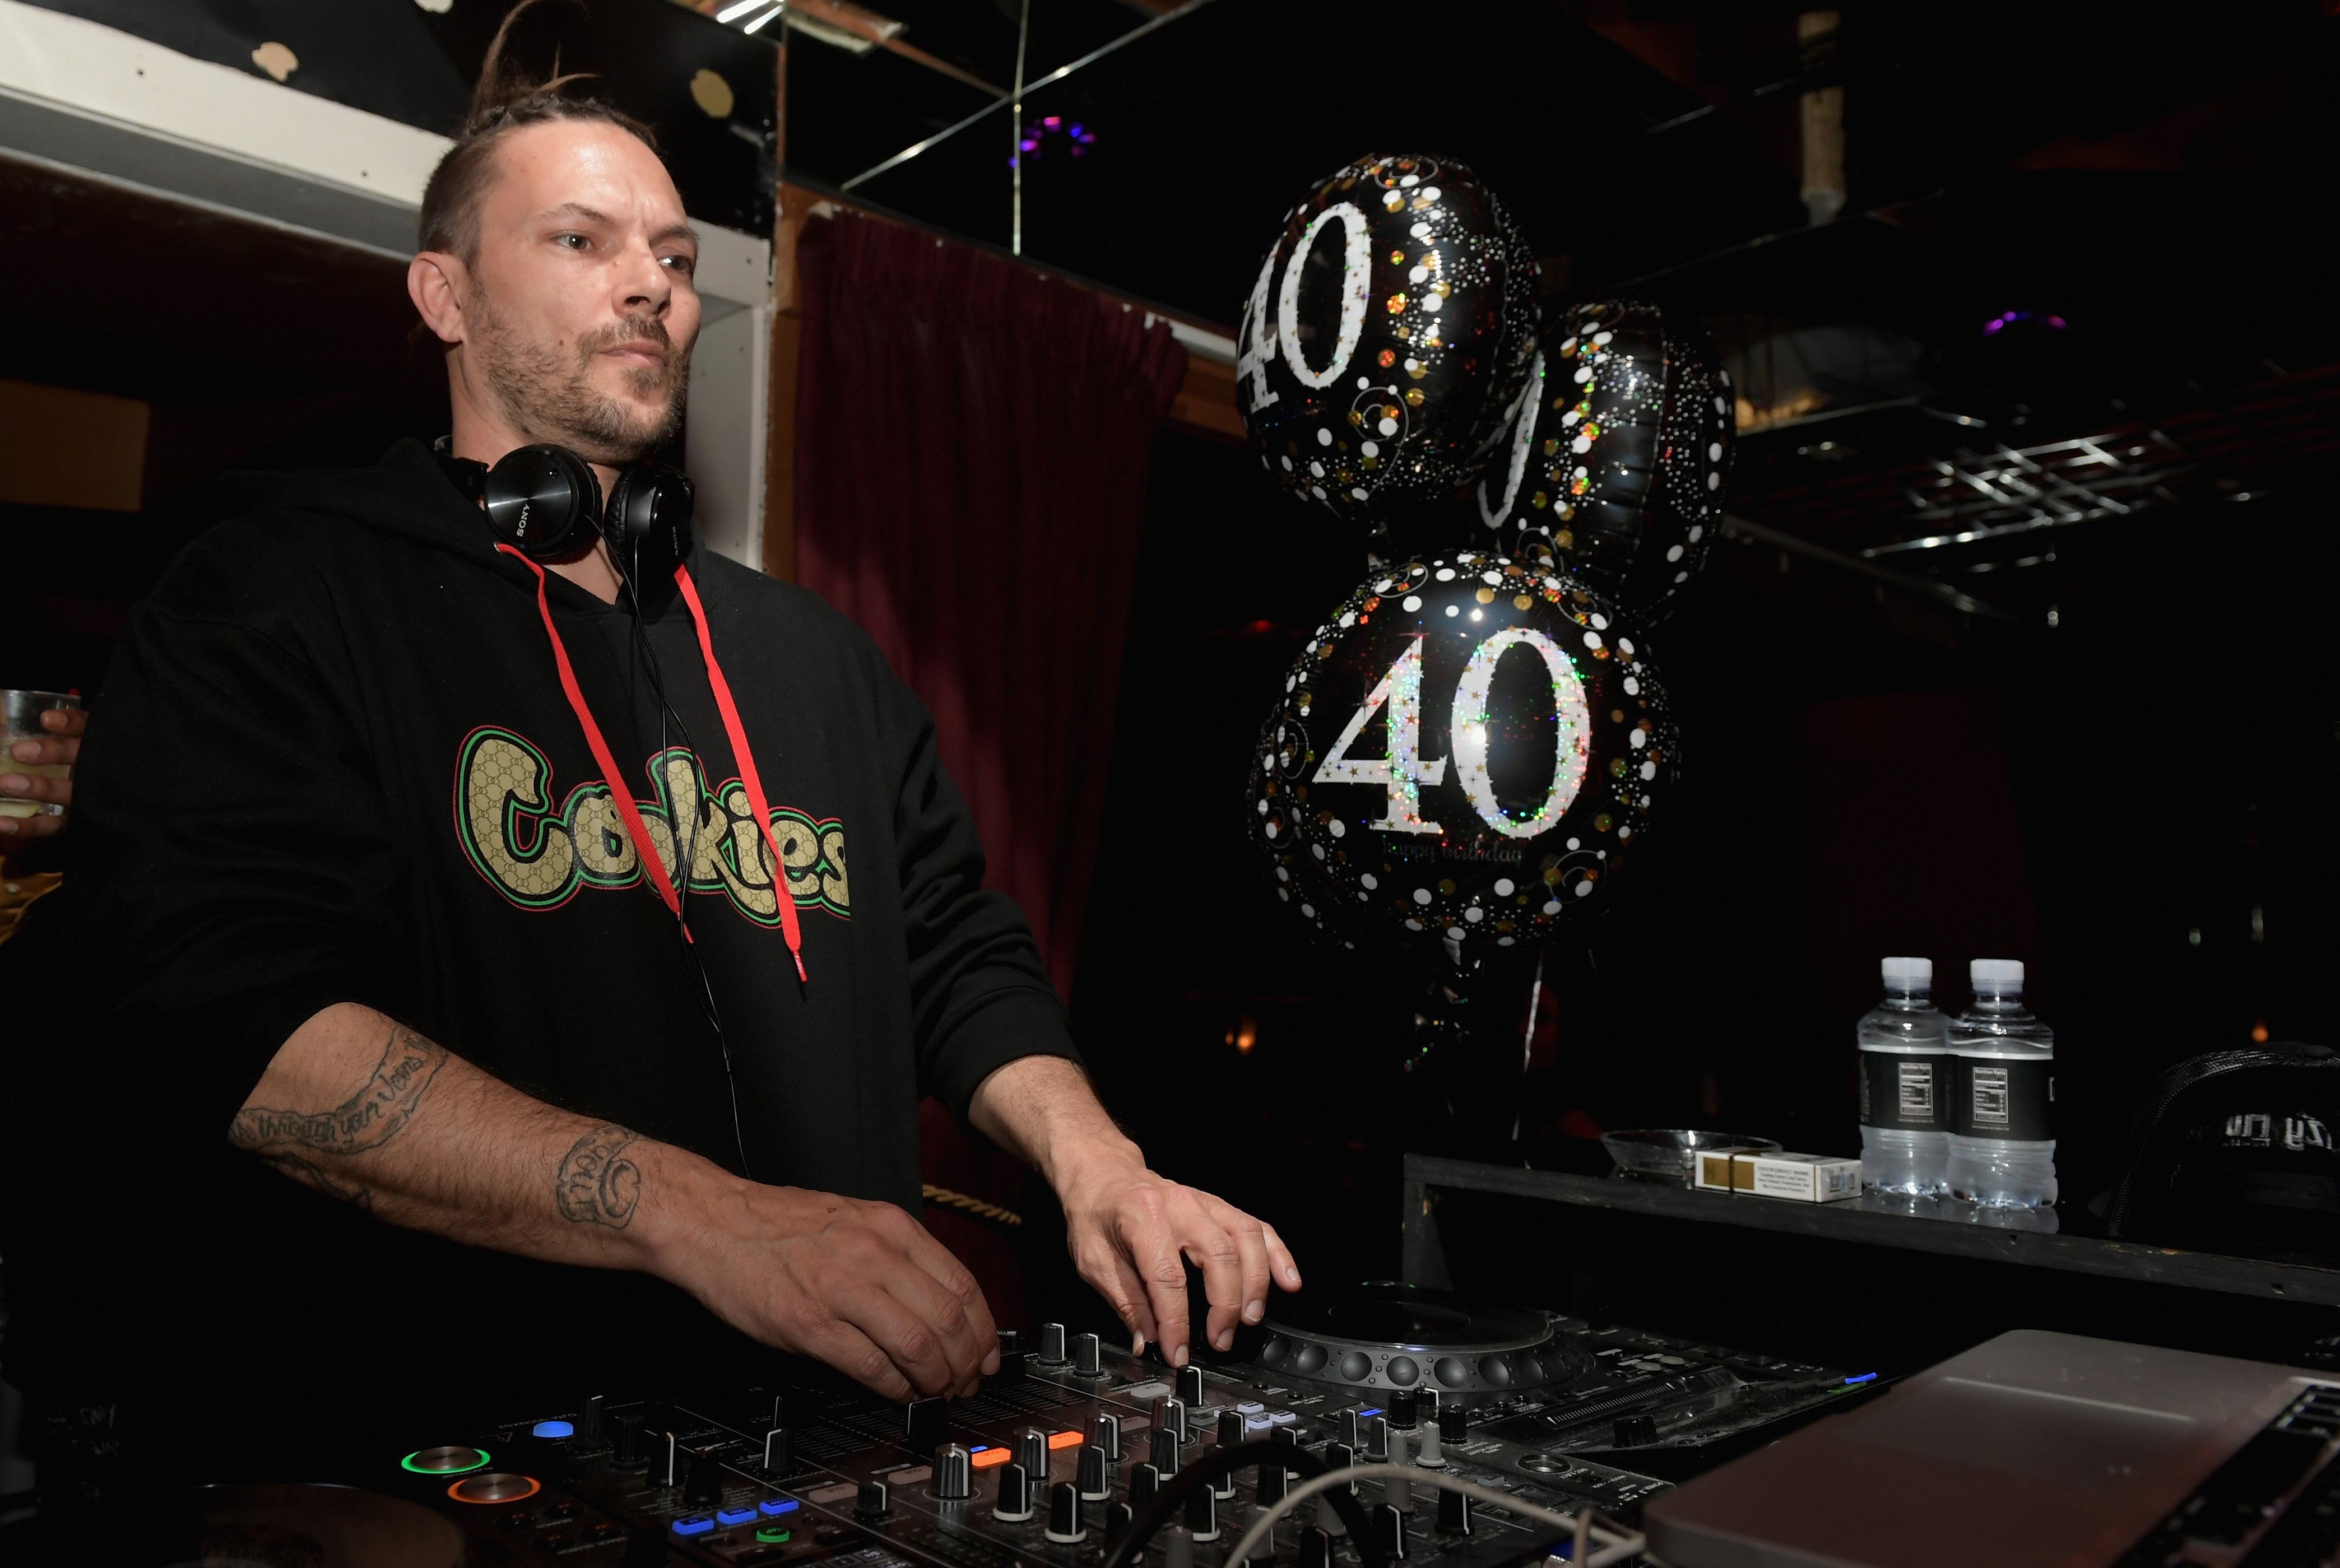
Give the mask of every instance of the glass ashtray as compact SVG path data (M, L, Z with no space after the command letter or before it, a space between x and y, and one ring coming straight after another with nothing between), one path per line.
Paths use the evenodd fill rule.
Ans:
M1772 1152L1783 1147L1775 1139L1706 1130L1663 1129L1626 1130L1604 1134L1600 1139L1622 1175L1688 1185L1691 1179L1695 1158L1700 1153L1724 1149Z

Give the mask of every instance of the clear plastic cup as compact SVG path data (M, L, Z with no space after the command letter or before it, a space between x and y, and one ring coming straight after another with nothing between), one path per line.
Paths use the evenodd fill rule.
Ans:
M25 739L55 739L40 723L41 714L55 708L79 709L83 701L78 695L64 693L0 688L0 773L14 773L30 777L64 778L70 775L70 766L63 764L31 764L15 760L15 743ZM64 814L62 804L0 796L0 816L18 818Z

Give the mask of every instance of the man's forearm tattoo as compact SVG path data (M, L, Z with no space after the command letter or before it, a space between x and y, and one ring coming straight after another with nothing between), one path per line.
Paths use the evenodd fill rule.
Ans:
M371 1209L371 1189L326 1174L317 1157L354 1155L384 1146L397 1137L414 1117L448 1054L445 1049L410 1029L393 1023L383 1053L363 1088L332 1110L314 1112L248 1105L239 1111L229 1131L233 1144L271 1161L286 1174L333 1196Z
M568 1221L625 1228L639 1201L642 1178L639 1166L622 1155L636 1135L616 1124L603 1124L580 1138L560 1161L556 1175L555 1196L560 1213Z

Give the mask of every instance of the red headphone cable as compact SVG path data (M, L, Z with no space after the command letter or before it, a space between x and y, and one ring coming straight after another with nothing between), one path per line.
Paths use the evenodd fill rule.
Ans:
M523 563L537 578L537 606L551 646L562 690L580 723L614 804L634 844L646 879L650 881L669 912L681 920L679 894L666 874L630 789L620 787L623 776L585 700L550 612L543 567L514 546L499 542L495 548ZM678 564L674 576L692 616L709 678L752 809L770 853L774 892L785 938L801 983L809 983L801 952L801 932L759 776L729 685L716 658L703 606L686 566ZM685 940L695 942L686 922L681 923Z

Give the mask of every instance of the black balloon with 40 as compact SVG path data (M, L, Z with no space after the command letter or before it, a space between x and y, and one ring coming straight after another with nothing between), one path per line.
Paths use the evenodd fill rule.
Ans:
M1734 426L1731 385L1701 324L1685 313L1624 300L1573 307L1548 334L1504 435L1476 488L1481 539L1517 557L1549 561L1605 593L1628 614L1641 617L1660 609L1703 565L1721 520Z
M1270 860L1279 893L1322 932L1337 940L1441 953L1453 969L1467 969L1506 949L1532 949L1605 908L1674 780L1678 743L1662 688L1645 650L1605 597L1544 567L1490 554L1466 553L1390 566L1353 591L1307 644L1254 753L1250 777L1253 830Z
M1290 497L1376 533L1394 517L1465 492L1505 427L1536 349L1536 263L1522 231L1466 166L1444 158L1412 155L1363 158L1327 176L1290 214L1262 264L1238 328L1238 404L1268 474Z

